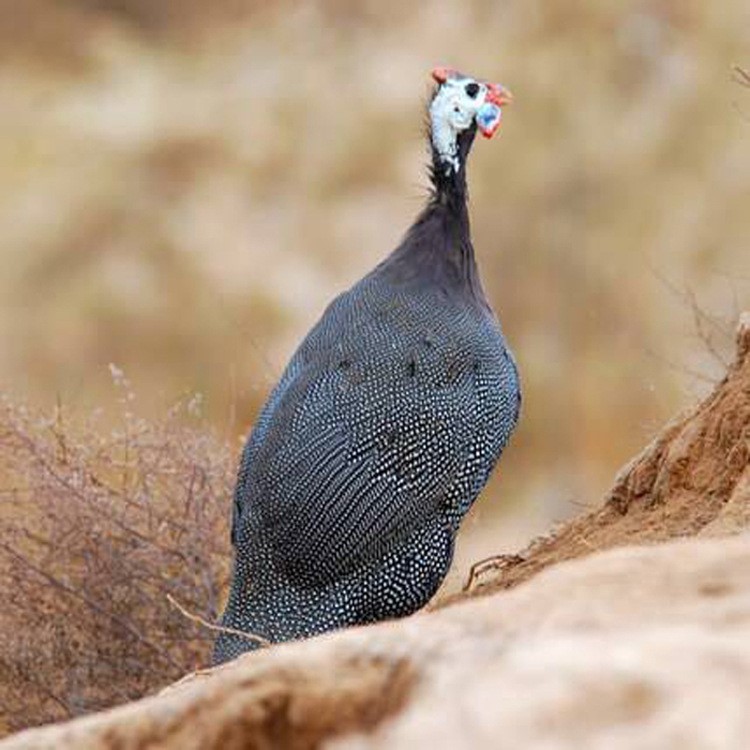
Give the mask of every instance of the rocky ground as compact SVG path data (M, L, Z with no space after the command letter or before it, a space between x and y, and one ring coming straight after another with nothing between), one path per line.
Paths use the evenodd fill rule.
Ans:
M750 533L746 533L750 516L750 316L740 324L736 360L714 392L694 410L673 421L619 476L601 508L566 524L518 555L483 565L468 592L442 606L403 621L362 628L257 652L216 670L189 676L160 694L117 709L66 724L27 731L0 743L1 750L48 748L309 748L324 744L339 748L489 747L498 748L660 748L747 749L750 732Z

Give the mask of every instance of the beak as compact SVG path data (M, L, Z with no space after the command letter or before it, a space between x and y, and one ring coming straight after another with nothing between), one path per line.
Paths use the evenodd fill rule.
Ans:
M488 91L486 96L486 100L500 107L510 104L513 100L513 96L510 91L499 84L488 83L487 85Z

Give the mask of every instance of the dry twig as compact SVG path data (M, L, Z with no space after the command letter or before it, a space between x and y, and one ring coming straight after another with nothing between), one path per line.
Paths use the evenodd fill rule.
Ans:
M735 74L735 81L746 87L750 88L750 72L738 65L733 66L733 71Z
M216 632L220 632L233 635L246 640L260 644L261 647L269 647L272 643L261 636L251 633L209 622L200 616L190 612L182 605L170 594L165 595L170 604L176 608L180 613L192 621L204 627Z
M517 554L501 554L486 558L476 562L471 566L467 580L462 589L465 593L472 591L475 583L479 577L492 570L500 571L524 562L524 557Z

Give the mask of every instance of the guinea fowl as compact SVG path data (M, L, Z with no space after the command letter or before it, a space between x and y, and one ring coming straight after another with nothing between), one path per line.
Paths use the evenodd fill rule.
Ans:
M235 552L232 586L213 656L218 664L256 647L258 642L228 632L237 629L273 643L302 638L337 628L404 616L424 606L439 587L450 565L458 526L485 484L519 418L520 390L516 365L483 291L470 238L465 168L477 129L489 139L500 125L501 107L511 100L507 89L440 67L432 72L437 84L429 106L432 192L428 203L397 248L370 273L333 301L296 351L262 411L243 451L234 500L231 537Z

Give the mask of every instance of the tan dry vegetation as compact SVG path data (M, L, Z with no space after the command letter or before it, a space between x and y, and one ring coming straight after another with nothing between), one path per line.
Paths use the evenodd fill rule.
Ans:
M189 412L190 404L178 404L160 424L136 419L128 410L126 390L120 427L110 431L95 421L70 425L63 410L47 419L5 400L0 403L0 473L4 478L0 520L0 734L36 724L63 719L134 699L207 662L213 634L184 617L168 602L168 595L209 620L217 617L228 574L229 550L226 507L234 472L233 452Z

